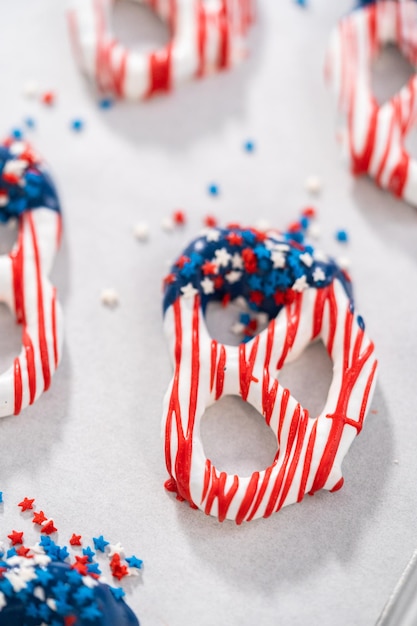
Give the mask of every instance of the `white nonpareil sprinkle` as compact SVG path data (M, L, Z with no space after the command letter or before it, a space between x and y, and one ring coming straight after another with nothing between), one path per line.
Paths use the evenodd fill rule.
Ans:
M119 298L118 294L114 288L106 288L102 290L100 298L103 305L113 308L119 304Z
M171 217L165 217L161 222L161 228L166 232L171 232L173 231L175 226L173 221Z
M35 98L39 91L39 87L35 80L28 80L23 86L22 93L25 97L30 98Z
M308 176L305 182L305 187L308 193L316 195L320 193L322 189L322 183L319 177L315 175L311 175L309 176Z
M133 233L135 238L140 241L144 241L148 240L149 236L149 226L144 222L139 222L133 226Z

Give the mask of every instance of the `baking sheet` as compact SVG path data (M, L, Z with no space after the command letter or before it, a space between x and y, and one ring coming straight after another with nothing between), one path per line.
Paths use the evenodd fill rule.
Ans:
M65 311L65 353L50 391L22 415L1 420L0 488L5 500L0 516L2 538L13 529L26 530L26 545L36 542L38 533L15 506L24 496L32 497L59 528L57 542L67 544L72 532L82 534L86 543L99 534L145 561L142 576L126 581L127 599L144 626L225 625L368 625L375 622L415 547L417 454L417 431L415 423L417 331L417 211L385 194L366 179L353 180L342 163L335 137L336 107L323 79L324 51L332 27L351 3L347 1L312 0L305 11L290 1L259 0L259 19L251 38L251 59L233 72L185 86L171 96L140 105L121 103L106 112L100 109L72 60L63 3L52 0L1 2L0 74L3 80L0 107L0 129L2 136L31 115L38 125L29 137L51 165L63 204L66 236L52 275ZM162 487L166 477L160 428L162 399L172 375L161 324L161 280L172 260L201 227L203 216L212 212L223 222L251 223L262 217L278 227L286 227L311 200L304 188L305 177L316 173L324 182L323 193L313 202L319 209L322 247L335 255L350 257L357 305L376 344L380 365L377 389L365 427L344 462L345 487L337 494L319 493L269 518L237 527L229 521L221 524L167 495ZM270 444L257 419L229 402L207 422L206 443L221 464L253 466L267 461L258 446ZM317 404L317 370L328 380L328 366L320 350L313 349L301 365L304 381L293 371L303 402ZM21 97L28 79L56 92L57 102L51 109ZM124 6L117 22L119 36L132 37L132 20L144 16L139 6ZM3 308L0 320L6 330L2 358L11 357L20 337ZM178 207L187 211L188 224L172 233L163 232L159 224ZM100 304L100 291L112 286L120 296L120 306L111 311ZM152 233L147 244L135 241L131 227L145 219ZM345 248L335 241L334 231L345 227L351 239ZM77 116L85 121L84 132L72 133L69 122ZM214 181L221 187L218 199L207 195L207 185ZM257 148L251 156L241 148L246 139L254 139Z

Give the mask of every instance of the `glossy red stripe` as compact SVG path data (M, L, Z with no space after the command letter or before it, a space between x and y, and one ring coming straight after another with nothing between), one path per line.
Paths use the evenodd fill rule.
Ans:
M29 404L33 404L36 394L36 371L35 364L34 351L32 341L25 328L22 337L22 341L25 352L26 358L28 379L29 393Z
M14 416L20 413L22 405L22 397L23 391L21 370L19 358L15 358L14 363Z
M43 293L43 283L40 257L37 238L32 215L29 212L28 217L28 221L31 232L36 272L37 288L38 320L39 347L40 353L41 363L44 381L44 389L45 391L50 387L51 378L48 349L46 338L45 319Z

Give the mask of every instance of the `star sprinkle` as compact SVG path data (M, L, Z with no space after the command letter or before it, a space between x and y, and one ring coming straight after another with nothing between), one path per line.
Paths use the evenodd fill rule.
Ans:
M136 556L132 555L134 556L125 559L127 563L128 563L130 568L136 568L141 569L143 565L143 561L139 559Z
M96 550L104 553L105 552L105 548L109 545L109 542L104 539L103 535L98 536L100 537L94 538L93 536L93 540L94 546Z
M215 262L218 266L223 267L227 267L232 257L226 248L222 248L215 251Z
M13 546L15 545L22 544L23 542L23 536L24 532L23 531L21 532L13 530L13 532L6 536L9 538Z
M212 280L207 277L205 277L200 283L203 290L206 295L212 294L215 292L214 283Z
M26 497L25 496L24 500L19 503L18 506L21 507L22 512L33 509L33 504L35 500L36 499L29 499Z
M42 510L38 512L34 512L32 520L33 523L38 525L42 525L47 519L47 518Z
M181 286L181 291L184 297L188 299L192 298L196 295L198 294L198 290L193 287L192 283L188 283L188 284L182 287Z
M172 219L173 218L167 217L163 219L161 223L161 228L166 232L172 232L174 229L175 225Z
M114 544L110 544L109 552L109 556L110 558L117 554L118 556L124 555L124 549L120 543L119 541L118 543Z
M119 303L119 298L118 294L116 290L112 288L106 288L102 290L100 297L102 304L110 308L115 308Z
M319 194L320 193L322 189L322 185L321 181L319 177L315 175L311 175L309 176L308 176L305 182L305 187L308 193L315 195Z
M54 525L54 523L52 519L50 519L47 523L43 525L40 532L48 535L55 533L53 532L57 532L57 528Z
M149 236L149 226L144 222L138 222L133 228L133 233L135 238L139 241L144 241L148 240Z
M70 545L75 546L81 546L81 541L82 537L81 535L77 535L73 533L69 541Z

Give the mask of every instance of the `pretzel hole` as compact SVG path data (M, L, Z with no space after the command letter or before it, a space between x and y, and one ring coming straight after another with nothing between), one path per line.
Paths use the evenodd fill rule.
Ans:
M17 240L18 230L18 224L17 220L9 220L6 224L0 223L0 255L9 254Z
M272 431L266 423L264 418L254 407L237 396L228 395L223 397L206 410L201 421L201 435L205 453L218 470L243 476L251 475L255 471L261 471L272 464L277 453L277 441Z
M265 314L260 314L250 309L244 300L241 298L232 301L225 306L221 302L213 301L208 303L205 313L206 326L211 337L221 343L228 345L237 345L243 341L249 340L261 332L268 326L269 320Z
M125 47L132 51L142 53L157 50L165 47L171 38L168 26L152 9L145 5L139 4L130 0L117 0L113 10L113 30L117 40L121 41Z
M281 385L289 389L291 394L304 408L308 410L311 417L315 418L321 413L325 405L333 375L333 364L322 341L318 341L309 345L297 359L292 362L285 364L283 368L277 373L277 377Z
M15 357L21 352L22 336L21 328L16 322L15 317L10 310L4 303L0 303L0 374L6 371L13 363Z
M371 74L371 82L373 92L377 100L381 105L388 101L404 87L415 73L415 69L395 44L388 44L382 48L379 54L372 65Z

